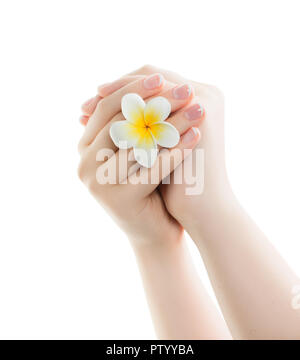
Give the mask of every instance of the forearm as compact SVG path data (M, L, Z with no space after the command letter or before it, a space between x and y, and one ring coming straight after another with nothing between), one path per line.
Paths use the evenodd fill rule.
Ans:
M292 288L299 283L299 279L292 271L257 226L241 207L234 197L227 194L224 201L220 200L209 206L200 215L199 222L189 225L187 230L196 243L202 255L226 321L235 339L300 339L300 312L292 308Z
M133 246L142 278L147 298L157 335L161 339L230 339L231 337L223 319L221 317L211 299L202 285L194 267L184 239L176 243L160 245L151 245ZM134 240L134 244L138 243Z

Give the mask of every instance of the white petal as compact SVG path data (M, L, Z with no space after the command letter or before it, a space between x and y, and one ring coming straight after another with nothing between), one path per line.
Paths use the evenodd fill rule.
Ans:
M137 162L141 165L145 167L150 168L152 167L157 157L158 150L157 147L155 140L151 134L152 133L148 132L148 135L143 137L135 144L134 149L134 156Z
M133 147L136 143L138 139L136 132L136 129L130 122L126 121L117 121L112 124L110 128L110 134L111 138L116 146L121 149L127 149Z
M121 103L122 112L124 116L129 122L134 123L137 125L140 125L144 118L144 114L145 102L138 94L130 93L123 96Z
M151 132L153 135L158 145L159 145L166 148L171 148L177 145L180 139L180 135L178 131L173 125L168 122L162 122L151 125Z
M137 162L141 165L147 168L151 168L155 162L157 157L158 150L156 149L152 149L134 148L134 155Z
M144 112L145 122L149 125L154 123L163 121L168 118L169 115L171 111L171 105L169 101L165 98L160 96L152 99L146 104Z

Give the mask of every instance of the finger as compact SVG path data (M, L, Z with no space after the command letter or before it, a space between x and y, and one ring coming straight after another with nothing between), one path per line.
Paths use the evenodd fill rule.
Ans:
M98 95L86 101L82 106L83 115L80 118L80 123L85 126L86 126L88 122L90 117L94 112L98 103L102 98L107 96L118 90L123 87L143 77L142 75L137 75L135 76L127 76L119 79L111 83L107 83L99 86L98 89Z
M104 127L98 134L92 144L88 146L82 146L81 142L79 142L78 149L78 150L80 154L87 150L88 150L95 153L101 149L105 148L108 149L115 151L118 149L114 144L109 134L111 125L115 122L119 121L124 120L124 116L122 113L118 113L117 115L113 117L111 121L107 124Z
M119 79L114 82L101 85L98 88L98 92L100 96L99 102L101 98L110 95L114 92L127 85L143 77L142 75L138 75L134 76L130 76L124 77ZM176 84L168 83L170 84L165 84L165 88L168 89L175 85ZM90 116L92 115L96 107L97 106L94 106L93 111L88 111ZM86 125L89 119L88 117L88 119L84 119L83 125Z
M142 166L135 161L133 149L119 149L116 153L107 159L107 161L103 161L100 167L101 169L100 173L105 174L109 174L111 180L110 184L114 185L122 183L131 175L137 171L140 167Z
M98 95L96 95L96 96L88 100L83 104L81 108L83 113L83 114L88 116L92 115L95 110L98 103L98 102L103 98Z
M198 127L203 120L205 116L205 112L199 101L199 98L195 97L189 104L178 111L173 115L167 121L175 127L178 131L181 134L185 133L189 128L194 126Z
M193 127L183 134L179 143L176 147L170 150L164 149L160 152L152 168L148 169L149 168L142 167L135 173L128 178L126 185L126 191L129 198L133 196L141 198L148 196L154 191L162 180L173 172L175 168L183 162L184 158L188 156L193 148L195 148L200 139L200 133L199 128ZM120 187L125 185L120 184Z
M81 124L85 126L86 126L87 123L89 119L89 116L85 115L81 115L79 119Z
M191 101L194 95L194 91L192 86L188 84L184 84L177 86L173 86L165 91L162 92L158 95L165 98L170 102L171 106L171 112L174 112L178 110L187 104ZM152 99L147 99L150 100Z
M164 79L162 75L158 74L155 74L148 77L144 77L127 85L108 96L103 99L98 104L93 114L90 118L86 127L85 132L80 142L80 148L83 148L89 145L95 138L101 129L107 124L110 119L120 111L122 97L128 93L136 93L142 97L142 98L146 98L155 94L161 91L164 85Z
M166 83L165 86L167 88L166 91L160 93L159 95L164 97L168 99L170 102L172 107L172 111L175 111L182 106L192 98L193 90L192 86L188 84L183 84L178 86L174 86L176 85L171 83Z
M105 97L109 95L123 87L127 85L144 77L146 75L128 75L130 76L125 76L113 82L104 84L99 86L98 89L98 93L101 97Z

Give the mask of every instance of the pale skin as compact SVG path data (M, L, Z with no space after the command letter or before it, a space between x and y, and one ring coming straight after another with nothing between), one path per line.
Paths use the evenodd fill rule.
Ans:
M97 96L83 106L82 123L87 126L79 147L82 155L79 176L87 185L96 199L107 208L128 236L135 252L143 280L157 335L163 339L300 339L300 312L291 306L292 290L300 281L273 247L258 227L242 208L232 192L226 171L224 151L224 117L223 96L217 88L185 79L176 74L149 66L144 67L114 82L99 87ZM205 184L203 193L196 196L186 196L186 184L174 184L172 180L180 161L173 165L170 184L134 185L99 185L95 180L96 168L100 165L96 160L96 151L111 144L106 128L110 122L122 118L120 111L120 97L127 92L136 92L146 99L159 95L165 97L171 102L173 114L168 120L177 128L181 135L180 149L201 147L205 153ZM197 246L203 259L224 317L225 323L206 292L194 268L184 240L183 228L189 233ZM148 76L160 74L166 79L154 89L143 89L140 85ZM184 114L190 107L200 102L205 111L198 119L188 121ZM186 99L174 99L172 88L188 84L192 90ZM118 197L131 202L132 208L130 213L111 200ZM188 144L183 141L185 134L195 134ZM184 160L195 166L193 158ZM196 132L193 128L200 128L201 136ZM161 174L161 179L168 174Z

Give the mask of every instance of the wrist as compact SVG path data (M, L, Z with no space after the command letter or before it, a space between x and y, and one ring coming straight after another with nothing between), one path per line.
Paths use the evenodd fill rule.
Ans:
M231 190L229 191L223 192L217 196L212 197L211 201L207 202L204 206L198 208L197 215L193 217L190 221L185 221L184 227L194 241L198 244L202 239L211 238L211 237L215 230L220 231L222 227L232 226L232 222L234 222L234 216L241 212L241 207L237 199Z
M154 234L144 234L146 233L140 234L136 233L132 234L127 234L130 243L135 253L140 254L145 252L154 254L158 253L171 251L181 245L184 240L183 229L180 229L176 231L171 231L167 234L158 233Z
M155 241L148 239L142 238L130 237L129 240L131 245L138 263L148 264L150 267L154 264L163 264L167 262L177 254L176 257L181 253L185 245L185 240L182 232L182 236L176 239L160 239L160 241Z
M231 211L230 209L238 202L228 182L224 182L222 186L210 188L208 186L201 195L193 196L189 198L188 203L189 206L182 213L181 219L177 219L185 229L188 233L190 230L195 228L200 229L204 227L213 223L217 226L217 220L219 216L226 213Z

